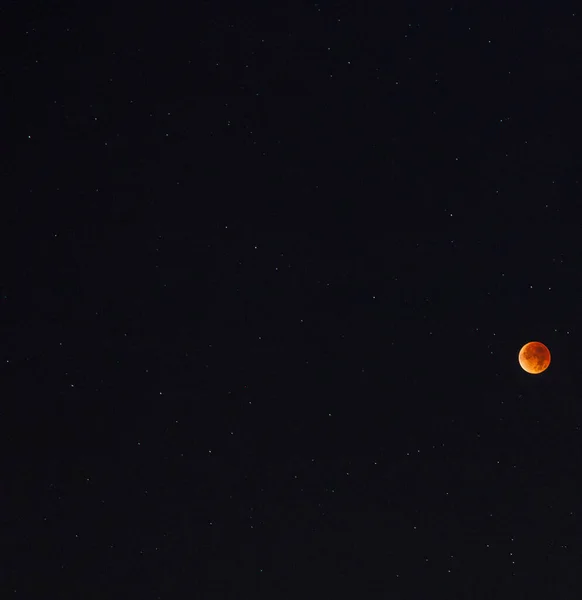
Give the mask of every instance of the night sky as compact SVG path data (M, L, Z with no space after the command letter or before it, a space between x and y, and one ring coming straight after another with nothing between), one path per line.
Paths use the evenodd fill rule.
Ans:
M5 128L1 167L0 372L1 473L2 598L148 599L319 599L324 598L569 600L580 597L582 482L582 211L581 196L582 16L566 2L501 3L329 2L220 3L4 3L0 17L10 30L0 72ZM547 372L532 376L520 368L517 352L531 339L546 343L553 356Z

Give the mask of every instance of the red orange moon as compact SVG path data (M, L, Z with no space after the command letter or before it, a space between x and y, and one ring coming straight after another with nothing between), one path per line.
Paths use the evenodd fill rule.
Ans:
M551 355L549 350L542 342L533 341L524 345L519 352L519 363L523 370L531 374L538 374L543 372L549 367L551 360Z

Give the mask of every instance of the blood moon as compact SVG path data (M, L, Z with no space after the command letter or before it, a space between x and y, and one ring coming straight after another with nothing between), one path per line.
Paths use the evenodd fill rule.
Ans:
M538 374L543 372L549 367L551 360L551 355L549 350L542 342L533 341L524 345L519 352L519 363L523 370L531 374Z

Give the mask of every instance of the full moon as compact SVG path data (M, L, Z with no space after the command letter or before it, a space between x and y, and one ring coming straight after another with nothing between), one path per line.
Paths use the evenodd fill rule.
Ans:
M533 341L524 345L519 352L519 363L523 370L531 374L537 374L541 373L547 369L551 361L551 357L549 349L541 342Z

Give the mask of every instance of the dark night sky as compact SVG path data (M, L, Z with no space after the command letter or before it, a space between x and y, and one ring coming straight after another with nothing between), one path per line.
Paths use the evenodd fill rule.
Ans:
M5 111L0 289L0 386L2 539L10 554L1 569L2 598L165 599L324 598L333 597L490 599L579 598L581 553L582 379L581 371L582 239L580 116L582 101L582 15L565 2L469 4L435 2L329 2L134 4L4 3L0 15L11 31L0 72ZM519 368L517 352L529 340L542 340L552 351L552 365L542 375L530 376Z

